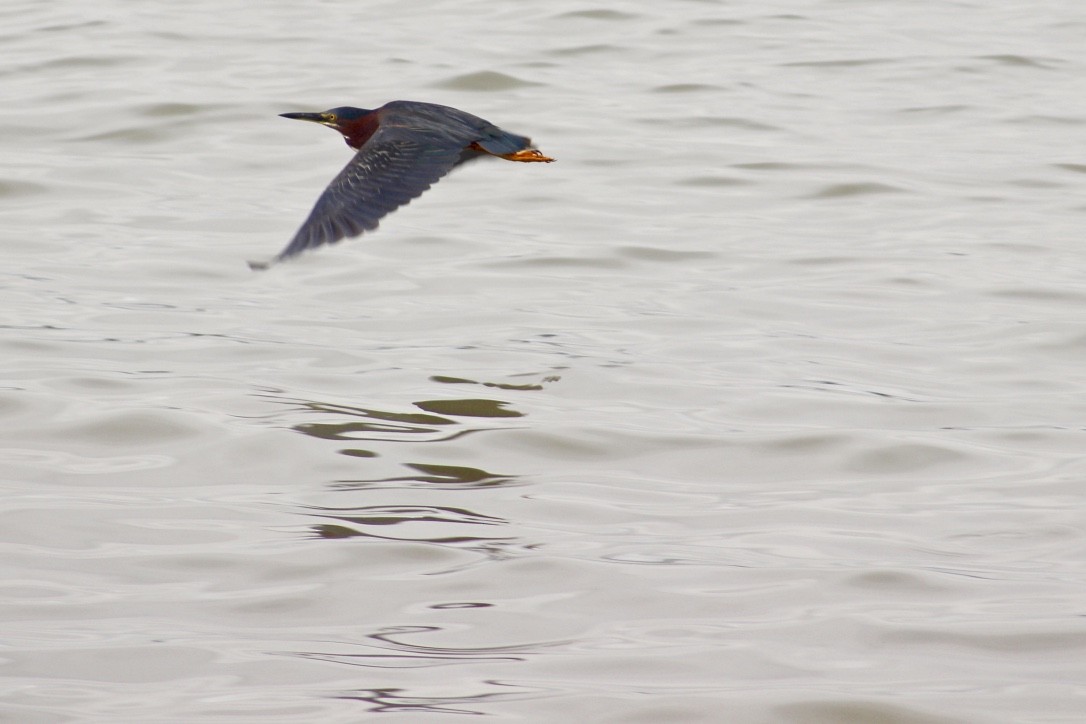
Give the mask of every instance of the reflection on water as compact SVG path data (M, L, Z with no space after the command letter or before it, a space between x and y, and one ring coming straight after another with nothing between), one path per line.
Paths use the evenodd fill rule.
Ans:
M350 515L345 515L345 511L324 511L325 515L344 521L361 525L373 525L382 526L421 521L478 524L483 525L494 525L508 522L498 518L479 515L466 510L453 508L423 507L418 508L383 506L373 506L357 509Z
M368 634L363 638L369 641L359 646L369 649L376 649L377 653L356 653L336 654L308 652L295 654L302 657L336 661L358 666L385 668L409 668L438 666L486 661L521 661L531 656L556 653L559 649L571 645L571 641L553 641L485 647L447 647L409 643L403 637L443 633L441 627L427 626L396 626Z
M513 689L508 691L452 696L428 696L413 695L409 690L396 688L361 690L341 695L341 699L363 702L370 705L363 710L372 713L413 713L489 715L492 711L490 705L505 702L537 698L546 691L538 689L496 681L485 682L492 686Z
M331 403L274 398L279 402L290 405L296 410L335 417L352 418L347 422L302 423L293 425L294 430L312 437L334 441L352 440L388 441L407 434L417 441L417 436L429 436L429 441L445 441L488 428L448 431L436 428L459 424L454 418L459 417L500 419L524 417L524 413L506 407L512 403L506 401L476 398L423 400L413 403L415 407L434 414L405 413ZM521 391L541 390L541 385L506 385L488 382L488 386ZM362 418L367 422L358 422L356 418Z
M346 422L300 423L292 425L292 429L310 437L334 441L361 441L380 442L395 441L406 435L413 442L447 442L469 434L485 431L492 428L441 429L441 426L451 426L460 424L452 417L495 418L522 417L521 413L505 409L506 402L481 399L433 400L413 403L420 409L440 414L400 413L346 405L314 402L288 402L300 410L328 415L334 418L351 418ZM340 452L358 457L373 456L368 450L348 449ZM368 421L359 423L358 417Z
M410 419L414 424L404 424L398 425L381 422L302 423L292 426L296 431L317 438L336 441L353 440L368 440L372 441L391 440L400 435L430 435L437 432L432 425L450 425L452 421L436 417L419 415L399 416L356 408L349 408L353 411L346 413L358 417L372 417L379 420ZM442 435L430 439L445 440L464 434L463 430L450 435Z
M506 519L457 507L426 505L372 505L347 508L303 505L297 511L304 515L315 515L336 521L311 526L314 537L330 540L353 538L380 541L411 541L449 547L480 554L483 560L502 560L530 549L531 545L512 535L482 536L468 532L450 532L450 527L509 526ZM448 443L483 429L473 428L449 432L446 427L461 424L457 418L487 418L499 420L521 418L525 414L506 409L507 401L471 398L428 400L414 403L414 407L442 415L397 412L339 404L279 399L298 413L345 418L349 421L293 424L292 429L310 437L337 442L345 440L385 443L405 439L434 443ZM520 476L494 473L472 467L434 463L403 462L402 466L413 474L359 479L339 479L329 483L328 489L341 493L423 489L444 491L487 489L525 485ZM351 448L336 450L339 454L364 461L380 457L381 453L371 450ZM541 385L515 385L518 391L537 391ZM391 526L400 526L405 530L389 531ZM455 384L472 383L457 378Z
M491 473L477 468L426 463L403 463L404 467L415 470L419 474L374 479L338 480L331 484L333 488L344 490L358 489L403 488L420 487L424 488L449 490L479 488L506 487L525 484L521 476Z
M368 419L380 421L375 423L361 423L357 422L333 424L311 423L296 425L294 429L304 434L323 439L334 440L350 439L349 432L366 432L425 433L434 432L433 426L452 425L455 421L442 417L416 413L401 413L321 402L278 399L278 402L291 405L298 411ZM399 425L384 423L404 423Z
M326 441L411 442L447 443L471 434L502 429L493 427L449 428L461 425L456 417L503 419L523 418L524 413L506 409L507 402L483 399L430 400L414 403L416 407L443 415L398 412L339 404L310 401L287 400L272 397L301 414L318 414L332 418L348 418L344 421L294 423L290 428L305 435ZM405 489L415 487L446 490L503 487L524 484L519 476L506 473L495 473L475 467L437 463L403 462L402 466L414 472L407 475L396 475L384 477L340 479L329 484L333 489L350 490ZM346 457L369 459L380 457L383 453L365 448L340 448L336 452ZM530 390L539 389L535 384L523 388Z
M508 402L485 399L441 399L435 400L420 401L415 404L422 409L447 415L473 417L498 418L521 417L522 413L512 410L504 409Z
M447 535L443 525L440 534L435 535L437 528L419 523L435 523L490 526L507 525L508 521L471 512L463 509L435 507L373 506L352 511L348 516L345 511L323 510L320 516L338 520L340 524L325 524L314 526L314 531L322 538L366 537L384 540L409 540L447 545L456 545L478 549L478 544L489 546L494 541L506 542L513 539L498 537L487 538L462 535ZM373 526L385 527L403 524L417 524L410 527L434 532L411 532L377 534L366 528Z
M539 391L543 389L543 384L530 383L524 384L501 383L489 382L481 382L469 379L445 376L432 376L430 381L447 384L477 384L488 387L499 389L521 391ZM556 375L551 375L543 378L543 382L555 382L561 378Z
M366 653L347 652L295 652L288 655L370 669L424 669L457 665L503 666L525 661L533 657L559 654L574 642L561 640L485 647L449 647L415 644L404 641L403 637L442 633L442 628L430 626L396 626L365 635L368 643L359 643L358 648L372 649ZM547 690L491 680L482 682L492 688L499 687L507 690L480 694L464 694L433 697L411 694L405 689L378 689L358 690L335 695L339 698L373 704L366 712L416 712L474 714L485 714L487 710L476 707L503 701L530 699L545 694ZM456 604L458 608L478 606L474 604Z

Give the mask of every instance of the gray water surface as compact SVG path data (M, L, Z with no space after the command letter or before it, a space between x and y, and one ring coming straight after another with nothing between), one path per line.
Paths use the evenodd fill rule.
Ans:
M704 1L583 3L404 2L10 2L0 8L0 216L0 530L1 720L15 722L357 722L396 712L417 723L484 715L496 721L840 723L1080 722L1086 690L1083 482L1086 478L1086 278L1082 234L1086 213L1086 16L1063 0L972 2ZM254 275L245 263L278 253L351 153L332 131L277 118L281 112L379 104L399 98L451 104L531 137L556 164L478 163L456 172L370 234Z

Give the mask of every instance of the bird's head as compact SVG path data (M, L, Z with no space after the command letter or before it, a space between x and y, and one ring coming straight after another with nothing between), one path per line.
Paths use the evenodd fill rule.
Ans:
M321 112L300 112L280 114L281 117L318 123L334 129L341 133L350 147L358 149L378 126L371 110L345 106L331 109Z
M321 112L301 112L280 114L283 118L309 121L328 126L341 132L350 128L352 124L370 113L370 110L346 106L331 109Z

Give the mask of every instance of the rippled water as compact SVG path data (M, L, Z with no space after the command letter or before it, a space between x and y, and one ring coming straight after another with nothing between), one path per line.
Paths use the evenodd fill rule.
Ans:
M1086 276L1083 259L1086 184L1083 16L1068 2L582 2L66 3L8 2L0 11L3 63L0 270L0 534L2 538L3 722L352 722L398 712L414 723L483 714L501 721L670 722L1077 722L1086 690L1082 486L1086 473ZM451 104L531 136L558 164L477 164L454 174L372 234L255 275L244 262L277 253L350 153L332 132L276 118L279 112L383 103L396 97Z

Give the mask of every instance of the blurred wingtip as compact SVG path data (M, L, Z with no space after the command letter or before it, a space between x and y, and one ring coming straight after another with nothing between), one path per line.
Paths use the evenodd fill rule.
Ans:
M268 269L273 265L275 260L265 261L258 261L250 260L246 262L252 271L264 271Z

